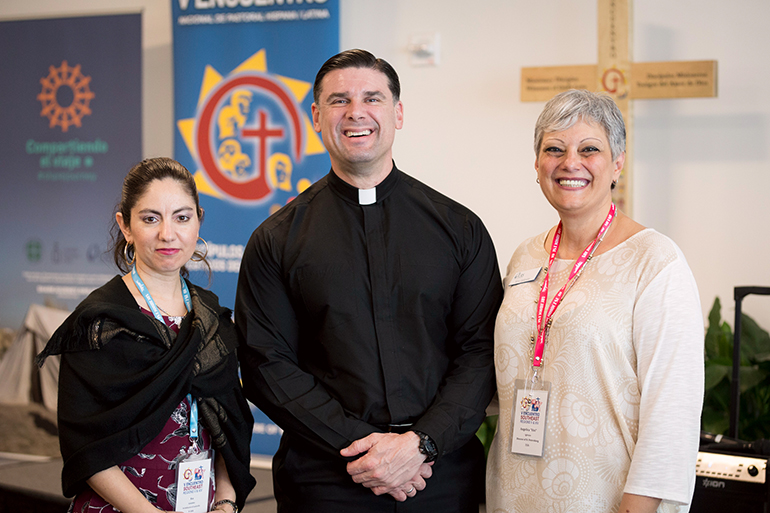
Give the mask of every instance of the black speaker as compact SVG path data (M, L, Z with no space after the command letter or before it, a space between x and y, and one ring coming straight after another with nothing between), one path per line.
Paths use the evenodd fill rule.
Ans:
M699 452L696 467L696 483L690 513L770 513L768 499L770 495L770 485L768 481L767 464L768 459L763 457L711 452Z

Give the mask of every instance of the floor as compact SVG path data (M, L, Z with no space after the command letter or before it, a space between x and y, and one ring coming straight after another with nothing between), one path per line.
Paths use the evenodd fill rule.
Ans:
M35 495L46 495L57 500L66 500L61 496L60 477L63 462L58 458L39 457L4 453L0 453L0 489L4 486L16 490L26 490ZM243 513L275 513L277 508L272 489L272 482L269 459L253 461L251 472L257 481L257 485L248 497ZM480 513L486 513L483 504L480 508Z

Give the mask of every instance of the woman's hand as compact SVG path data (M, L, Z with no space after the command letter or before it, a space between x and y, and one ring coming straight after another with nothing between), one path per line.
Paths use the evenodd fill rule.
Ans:
M236 503L236 493L231 483L224 459L219 451L216 451L215 462L216 490L215 503L219 501L226 500ZM228 503L224 503L214 507L213 511L220 511L224 513L237 513L234 506Z
M662 499L645 496L624 493L620 505L618 509L618 513L654 513Z

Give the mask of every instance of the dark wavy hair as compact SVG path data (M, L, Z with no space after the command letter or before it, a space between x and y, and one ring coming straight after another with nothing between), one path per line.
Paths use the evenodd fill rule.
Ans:
M171 178L178 182L187 192L194 201L196 213L201 224L204 217L204 212L199 203L199 197L193 176L185 167L173 159L164 157L146 159L133 166L124 179L120 201L115 210L114 214L121 212L125 225L130 227L131 219L131 211L153 181ZM127 243L114 215L110 232L111 236L110 252L114 262L120 271L126 273L130 272L129 263L126 259L126 254L132 251L126 249ZM210 276L210 266L204 255L197 250L192 255L202 260ZM179 272L185 277L189 276L188 270L183 266Z
M316 76L313 87L314 102L318 104L321 92L321 83L324 77L330 72L335 70L351 68L369 68L380 72L384 74L388 80L388 86L392 94L394 103L398 102L400 98L400 83L399 78L395 70L388 62L381 58L377 58L368 51L360 49L350 49L342 52L332 57L325 62L319 70Z

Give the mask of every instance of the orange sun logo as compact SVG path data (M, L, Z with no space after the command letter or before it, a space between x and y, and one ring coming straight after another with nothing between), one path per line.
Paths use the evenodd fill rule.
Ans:
M50 119L49 127L60 126L63 132L67 132L70 126L74 125L80 127L82 117L92 113L89 104L94 95L89 86L91 77L82 75L79 63L74 67L69 67L65 59L59 68L49 67L50 72L48 76L41 79L42 91L36 98L42 103L41 116L46 116ZM61 89L63 97L72 95L72 101L66 106L60 105L57 95Z

